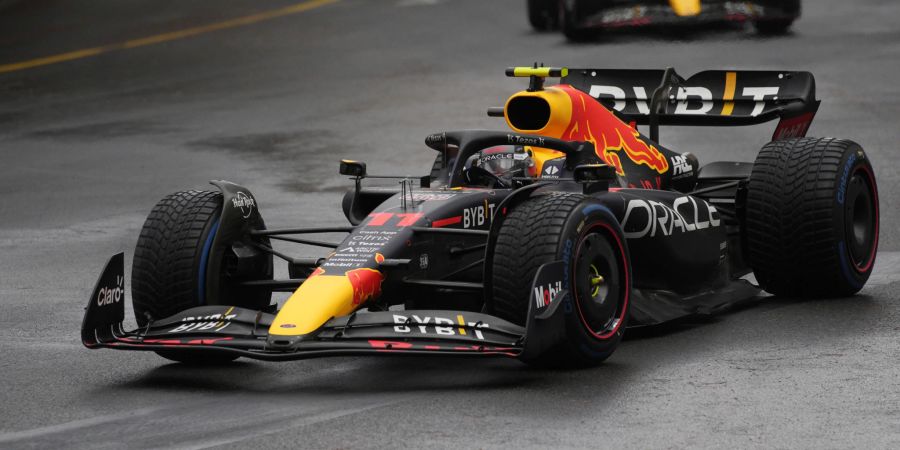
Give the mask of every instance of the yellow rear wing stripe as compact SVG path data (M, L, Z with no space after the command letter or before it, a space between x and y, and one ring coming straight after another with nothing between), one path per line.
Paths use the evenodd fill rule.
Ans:
M734 102L733 102L736 86L736 72L726 72L725 88L723 97L724 103L721 115L727 116L732 114L734 107Z

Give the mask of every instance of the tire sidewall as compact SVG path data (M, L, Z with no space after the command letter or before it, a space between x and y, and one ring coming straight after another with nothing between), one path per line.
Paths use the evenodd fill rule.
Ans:
M558 8L559 0L528 0L527 5L529 21L534 28L539 31L545 31L553 29L556 25L559 15Z
M566 320L567 336L574 350L587 361L598 362L607 358L615 349L622 337L627 323L632 280L630 262L630 256L625 239L617 220L608 208L596 200L588 198L579 204L567 219L560 237L557 255L558 259L565 261L566 267L563 288L569 292L564 304ZM620 322L615 330L599 338L586 327L579 310L579 303L575 289L575 261L579 244L591 231L604 235L617 258L618 269L620 274L621 292L619 302L625 301L620 313Z
M861 288L868 279L876 259L879 234L879 202L876 183L872 166L863 149L855 143L848 147L841 159L835 181L833 196L833 222L832 227L836 244L837 257L840 263L841 273L848 285L857 290ZM850 181L856 173L864 174L867 178L874 209L874 239L869 259L864 270L857 270L850 253L849 244L846 240L847 232L846 218L847 210L847 204L850 200L846 196Z
M222 252L214 252L212 248L212 242L219 227L222 213L223 204L222 197L218 196L219 205L207 220L200 238L195 257L195 261L193 278L197 283L197 302L198 306L217 304L215 301L211 302L207 290L207 280L212 276L219 277L218 272L211 271L210 268L214 268L217 270L221 267L222 259ZM206 250L207 256L205 262L203 259L203 254Z
M573 38L577 38L581 37L581 33L576 29L578 20L578 0L559 0L558 9L558 19L559 25L565 34Z

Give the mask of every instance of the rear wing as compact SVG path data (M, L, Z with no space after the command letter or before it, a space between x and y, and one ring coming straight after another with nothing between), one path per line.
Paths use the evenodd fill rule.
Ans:
M753 125L780 119L772 140L805 136L820 103L815 97L815 81L812 73L800 71L739 71L713 70L700 72L686 79L678 75L672 68L663 70L575 69L569 69L567 75L561 78L560 84L568 84L591 95L616 112L626 121L650 126L651 139L658 142L658 125L719 126Z

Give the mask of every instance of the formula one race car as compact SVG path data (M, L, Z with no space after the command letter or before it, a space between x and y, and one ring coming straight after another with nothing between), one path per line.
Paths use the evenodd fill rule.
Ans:
M502 108L489 108L489 116L504 117L511 131L449 131L429 135L424 142L437 156L430 174L419 178L400 177L397 188L362 186L368 176L365 163L343 160L339 170L356 184L342 201L349 227L267 229L260 213L260 204L245 186L214 180L217 191L179 191L154 206L139 236L132 269L132 298L138 328L124 331L124 256L117 253L108 263L86 308L81 334L86 347L155 351L169 359L194 363L216 363L246 357L264 360L288 360L333 355L391 354L509 356L534 364L590 366L605 360L619 344L626 326L652 325L696 314L707 314L755 298L762 289L780 296L825 297L851 295L861 289L872 271L878 240L878 195L872 167L861 146L848 140L804 137L819 104L811 73L784 71L704 71L684 80L672 70L619 70L530 67L507 69L508 76L529 77L529 89L513 94ZM659 125L748 125L779 119L773 141L762 148L754 163L714 162L701 166L692 154L675 152L659 144ZM323 258L294 258L273 247L273 241L332 248ZM289 279L273 279L273 257L286 261ZM310 238L313 233L346 233L339 243ZM293 292L280 308L271 302L273 292ZM546 77L562 77L559 85L544 88ZM649 138L638 132L637 125L649 126Z
M748 1L712 0L527 0L529 22L535 30L543 31L560 28L568 39L576 41L595 36L604 30L653 26L658 27L694 26L721 23L739 23L752 22L760 34L784 34L801 14L800 0L754 0Z

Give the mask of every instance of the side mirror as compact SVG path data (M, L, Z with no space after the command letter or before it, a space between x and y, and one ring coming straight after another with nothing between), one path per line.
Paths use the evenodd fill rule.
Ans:
M605 164L583 164L575 167L573 175L574 182L583 183L583 190L585 194L589 194L603 190L607 190L609 186L609 182L616 179L616 172L615 168Z
M345 175L354 177L359 178L364 178L366 175L366 164L362 162L350 160L341 160L340 163L339 172L341 175Z
M573 177L576 182L583 183L589 183L603 181L610 181L616 179L616 173L615 168L605 164L583 164L575 167Z

